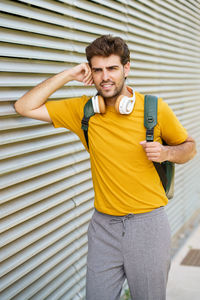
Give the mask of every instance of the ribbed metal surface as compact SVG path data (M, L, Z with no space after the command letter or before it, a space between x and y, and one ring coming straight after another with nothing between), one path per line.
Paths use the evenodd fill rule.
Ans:
M0 24L1 28L0 43L0 147L0 193L1 213L0 228L1 232L0 299L4 300L13 299L23 300L28 299L84 299L87 245L87 226L93 210L93 196L89 158L78 138L72 133L63 129L54 129L50 124L17 116L12 104L30 88L50 76L85 60L84 50L86 45L99 35L109 33L123 37L128 43L131 50L131 61L132 67L128 83L140 92L155 94L164 98L170 105L189 132L196 140L199 146L200 136L199 102L200 87L200 1L147 0L95 1L78 0L74 1L38 0L16 1L2 0L0 6ZM198 155L194 160L182 166L176 166L176 175L175 196L167 208L173 235L185 224L200 206L200 191L198 186L200 167ZM77 96L94 93L94 88L84 86L76 82L68 84L51 96L52 99Z

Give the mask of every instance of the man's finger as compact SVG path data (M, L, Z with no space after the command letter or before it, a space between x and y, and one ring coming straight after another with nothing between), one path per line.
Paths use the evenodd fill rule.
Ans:
M149 147L146 147L146 152L151 153L160 153L161 152L161 148L157 147L151 147L153 148Z
M144 149L147 143L146 141L141 141L140 144Z

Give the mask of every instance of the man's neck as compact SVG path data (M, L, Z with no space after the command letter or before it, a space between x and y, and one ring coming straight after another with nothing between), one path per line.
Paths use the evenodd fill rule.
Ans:
M127 88L127 86L124 86L124 87L119 95L115 96L116 97L106 98L104 99L107 106L115 106L116 101L119 96L122 95L129 97L133 96L132 95Z

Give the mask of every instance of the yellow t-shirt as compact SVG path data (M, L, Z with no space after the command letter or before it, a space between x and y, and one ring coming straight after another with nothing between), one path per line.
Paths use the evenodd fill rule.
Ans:
M168 200L157 172L152 162L148 160L140 142L145 140L146 136L146 130L144 126L144 96L136 91L136 99L134 109L130 115L124 115L118 114L113 106L106 106L106 114L96 114L90 118L88 132L90 151L91 169L95 195L95 208L100 212L112 215L125 215L131 213L141 213L148 212L154 209L167 204ZM81 121L83 117L84 106L90 97L83 96L80 98L74 98L47 102L46 106L53 123L54 127L65 127L77 134L88 151L83 131L81 128ZM169 145L176 145L185 141L188 135L185 129L180 123L171 109L162 99L158 99L158 123L154 130L154 141L161 142L161 137Z

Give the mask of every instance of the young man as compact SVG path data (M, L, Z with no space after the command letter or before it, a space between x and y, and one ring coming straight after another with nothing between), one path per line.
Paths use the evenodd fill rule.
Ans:
M56 127L66 127L77 134L86 148L90 152L91 166L95 195L95 211L88 229L88 250L86 300L114 300L119 299L124 280L127 278L132 298L136 300L165 300L167 278L170 265L170 230L164 207L168 203L162 184L152 161L161 162L167 160L177 163L185 163L195 155L195 142L187 133L166 103L159 99L158 104L158 123L154 130L154 142L145 143L144 112L144 96L128 87L125 82L130 69L130 57L129 50L125 42L121 38L109 36L101 36L86 48L86 54L89 63L84 63L62 72L43 82L28 92L16 102L15 107L17 112L25 116L51 122ZM73 80L79 81L87 85L94 84L100 97L93 99L94 103L99 98L102 102L104 113L97 113L90 118L88 135L89 139L89 150L87 146L81 124L84 107L90 97L86 96L64 100L45 102L51 94L68 82ZM122 94L124 102L129 101L128 113L122 114L116 111L116 104ZM161 139L165 140L169 146L161 145Z

